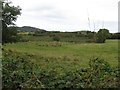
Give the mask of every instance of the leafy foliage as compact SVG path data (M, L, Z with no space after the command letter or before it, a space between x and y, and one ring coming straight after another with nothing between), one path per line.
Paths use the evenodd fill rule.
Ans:
M108 39L120 39L120 33L111 33L109 38L108 36Z
M2 43L13 42L14 42L17 35L17 30L14 28L9 28L8 26L12 25L16 25L14 23L17 19L18 15L22 14L21 13L21 11L20 13L21 9L18 5L17 7L11 5L11 2L6 2L4 1L2 5L3 10L2 15L3 20L2 21Z
M48 66L52 68L45 67L47 66L44 63L40 65L39 64L34 62L33 57L35 58L35 56L34 55L24 54L15 53L10 50L8 51L4 50L3 57L3 81L2 79L3 84L3 88L9 88L13 89L18 88L117 88L118 86L118 68L113 68L106 62L102 59L98 58L94 58L90 59L89 63L89 67L83 68L78 67L76 68L77 69L73 68L77 60L72 60L74 61L72 67L69 67L65 69L64 68L63 66L58 64L57 62L56 65L53 61L53 59L57 60L55 59L57 58L46 58L42 57L38 59L45 60L45 63L51 63L52 66ZM69 58L64 58L63 57L64 61L68 60L69 62ZM42 67L40 66L43 65ZM54 69L53 67L54 65Z
M105 43L106 38L109 37L109 30L105 29L100 29L97 34L97 41L95 42L100 43Z
M14 27L7 27L5 31L4 28L2 34L3 38L1 39L3 39L2 43L8 43L9 42L10 43L20 41L20 37L22 36L17 35L17 31L16 27L12 26Z

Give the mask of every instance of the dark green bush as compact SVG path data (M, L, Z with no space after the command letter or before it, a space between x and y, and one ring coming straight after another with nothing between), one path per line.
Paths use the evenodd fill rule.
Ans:
M56 35L54 36L53 37L53 41L60 41L60 37Z
M107 39L110 35L110 34L108 29L100 29L97 34L96 41L98 43L105 43L106 37Z
M16 27L6 27L6 29L3 29L2 34L2 43L5 44L3 43L8 43L19 42L21 38L21 36L17 35L17 31Z

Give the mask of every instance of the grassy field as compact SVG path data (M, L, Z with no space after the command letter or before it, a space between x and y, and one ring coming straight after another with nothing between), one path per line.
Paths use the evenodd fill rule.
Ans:
M41 61L39 59L40 57L51 58L56 58L54 64L57 63L61 64L59 63L65 64L66 62L69 64L67 65L73 64L73 61L77 61L75 63L82 67L86 67L87 66L90 59L95 57L99 57L102 58L113 66L117 66L118 62L118 40L107 40L106 43L102 44L94 43L80 43L82 44L75 43L59 42L45 42L41 41L37 42L22 42L10 44L7 44L3 46L6 50L11 50L15 52L26 53L33 55L35 55L35 61L41 63L39 64L44 64L48 65L43 61L45 60ZM61 62L62 58L68 58L69 60L70 61L62 61ZM51 61L49 64L53 64Z

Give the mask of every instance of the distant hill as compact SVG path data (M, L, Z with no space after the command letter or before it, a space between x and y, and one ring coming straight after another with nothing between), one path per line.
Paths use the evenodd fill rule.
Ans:
M42 31L46 31L46 30L33 27L28 26L24 26L22 27L17 27L18 32L19 31L25 32L29 32Z

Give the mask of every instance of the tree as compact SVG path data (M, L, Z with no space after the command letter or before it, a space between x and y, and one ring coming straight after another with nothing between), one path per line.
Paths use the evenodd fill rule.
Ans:
M3 20L2 18L2 43L15 42L17 38L16 39L17 35L17 31L15 27L14 29L15 25L14 21L15 22L17 19L18 15L22 14L21 13L20 10L21 12L21 8L19 6L15 7L16 6L11 5L11 2L4 2L6 1L2 2L2 10L3 8L2 16ZM10 26L14 26L14 27L11 28Z
M120 39L120 33L119 32L117 33L110 33L110 35L109 39Z
M108 38L110 33L109 34L109 30L107 29L100 29L97 34L97 37L96 42L99 43L105 43L106 38Z

